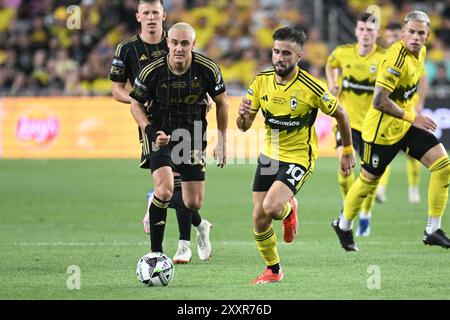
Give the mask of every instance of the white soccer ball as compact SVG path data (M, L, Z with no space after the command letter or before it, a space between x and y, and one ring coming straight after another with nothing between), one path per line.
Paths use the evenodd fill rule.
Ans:
M174 274L174 266L170 258L166 255L162 253L158 252L152 252L145 255L138 261L136 269L136 274L139 281L150 286L167 286L173 278Z

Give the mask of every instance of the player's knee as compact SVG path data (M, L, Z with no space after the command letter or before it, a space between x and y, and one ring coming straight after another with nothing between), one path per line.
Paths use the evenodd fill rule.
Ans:
M202 201L199 197L198 199L191 199L187 201L185 201L185 205L189 210L194 211L199 211L202 205Z
M268 225L270 225L271 221L271 219L261 210L254 210L252 216L254 225L256 230L265 230Z
M264 200L263 205L263 210L266 216L273 217L280 215L279 214L283 209L283 205L275 201L272 201Z
M165 186L159 186L161 187L157 187L155 191L155 196L159 199L163 201L170 201L170 200L172 197L173 193L173 189L169 187Z

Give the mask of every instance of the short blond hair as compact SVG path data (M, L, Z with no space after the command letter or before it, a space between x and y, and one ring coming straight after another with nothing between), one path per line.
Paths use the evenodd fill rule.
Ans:
M424 22L428 25L426 26L430 26L430 20L428 16L425 12L417 10L416 10L409 12L405 17L404 22L405 24L409 22L410 21L415 21Z
M173 25L169 28L168 33L169 37L172 30L185 31L189 33L194 41L196 37L196 33L194 29L190 24L184 22L180 22Z

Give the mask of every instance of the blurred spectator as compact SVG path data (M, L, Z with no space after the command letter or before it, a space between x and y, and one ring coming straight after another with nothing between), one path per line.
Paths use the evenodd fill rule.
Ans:
M308 61L312 66L319 69L323 67L326 63L329 52L328 46L320 39L320 35L316 28L311 28L307 33L307 40L304 46L304 57L303 59Z
M327 13L339 9L339 14L346 15L349 21L372 4L380 6L382 27L391 22L402 23L404 12L416 9L424 10L430 15L432 30L427 47L428 52L426 65L427 77L431 83L430 93L436 87L447 87L448 77L444 77L450 63L450 1L435 1L419 2L384 0L323 0L322 26L314 25L315 2L306 0L164 0L169 14L165 24L165 29L180 21L190 22L197 31L196 50L213 58L221 67L229 92L243 95L253 73L272 67L271 59L272 35L277 28L284 26L297 26L305 30L308 35L304 50L305 54L300 66L319 78L323 77L323 69L329 49L328 44L330 30L336 26L328 26ZM138 26L135 16L138 0L0 0L0 95L92 95L110 94L111 86L108 75L114 48L118 43L137 32ZM68 7L77 4L81 10L81 30L67 29ZM381 28L384 39L389 42L389 30Z
M448 76L448 73L446 65L444 63L441 63L437 64L437 71L435 79L432 81L431 85L434 86L446 86L450 85L450 80Z

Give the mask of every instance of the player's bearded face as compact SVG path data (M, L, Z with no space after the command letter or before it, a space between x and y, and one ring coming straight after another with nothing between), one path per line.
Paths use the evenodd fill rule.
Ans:
M425 44L428 38L429 34L429 28L425 22L415 21L410 21L403 27L403 38L406 45L409 51L410 51L417 56L420 52L422 48Z
M277 40L274 42L274 46L272 50L272 63L275 71L277 75L281 77L285 77L291 73L294 69L299 61L300 61L302 56L300 47L296 43L289 41L279 41Z

